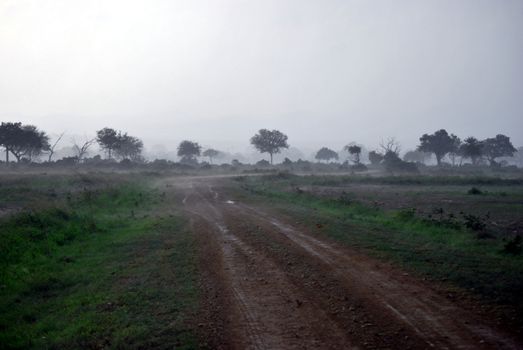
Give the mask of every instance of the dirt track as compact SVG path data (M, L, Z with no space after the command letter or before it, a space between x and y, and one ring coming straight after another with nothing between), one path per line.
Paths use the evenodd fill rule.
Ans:
M319 240L286 219L258 208L234 201L220 185L223 180L209 179L189 179L172 183L183 196L182 203L191 220L192 227L202 246L206 296L206 312L200 325L209 336L209 346L213 348L296 349L352 349L379 348L402 349L519 349L517 341L493 327L469 310L463 309L453 301L433 291L427 283L415 279L396 269L333 243Z

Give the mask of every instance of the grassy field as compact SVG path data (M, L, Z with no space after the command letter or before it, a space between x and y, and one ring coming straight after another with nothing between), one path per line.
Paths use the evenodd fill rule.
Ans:
M510 309L517 311L511 317L523 316L523 257L519 238L523 200L523 185L519 179L475 178L441 178L433 177L407 178L323 177L309 176L301 177L282 174L262 177L244 177L237 179L243 190L237 194L241 200L264 203L309 227L319 235L323 235L364 252L398 264L408 270L427 278L443 281ZM468 194L470 188L481 184L482 194ZM379 186L378 191L369 191L368 185ZM503 223L502 227L492 226L493 221ZM442 192L447 201L439 202ZM515 222L517 226L507 227L503 226ZM488 217L482 212L486 209L490 210Z
M0 219L0 341L2 348L20 349L33 348L67 349L72 348L161 348L168 344L183 348L196 348L198 343L195 328L190 321L197 310L199 297L196 246L182 217L168 210L165 195L151 189L146 180L137 175L102 175L98 174L3 178L0 187L0 201L4 207L13 209Z

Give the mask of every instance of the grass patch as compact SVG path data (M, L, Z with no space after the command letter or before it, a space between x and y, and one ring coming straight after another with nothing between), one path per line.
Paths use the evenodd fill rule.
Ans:
M161 201L161 196L141 182L130 181L117 184L111 183L97 183L75 191L63 199L67 205L23 212L1 220L0 245L0 342L2 348L17 349L37 348L64 349L91 348L197 348L196 334L189 321L198 306L196 246L181 217L153 217L153 211Z

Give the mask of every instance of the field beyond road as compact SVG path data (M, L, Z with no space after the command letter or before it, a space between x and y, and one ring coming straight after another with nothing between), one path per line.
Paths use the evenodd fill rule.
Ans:
M523 181L512 179L460 177L419 177L297 176L289 174L234 177L196 177L164 175L158 173L112 174L95 173L52 176L0 175L0 315L0 342L3 348L127 348L222 348L290 349L299 348L410 349L439 348L481 349L519 349L522 344L523 257L519 237L522 233Z

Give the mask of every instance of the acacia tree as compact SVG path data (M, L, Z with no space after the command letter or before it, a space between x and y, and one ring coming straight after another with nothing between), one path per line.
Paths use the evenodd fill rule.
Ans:
M483 144L483 150L484 154L489 162L491 166L497 164L496 158L501 157L512 156L517 151L512 144L509 137L501 134L497 134L495 138L488 138L482 142Z
M338 154L334 151L326 147L323 147L316 153L315 158L321 161L322 160L328 161L332 159L338 159Z
M201 150L201 146L196 142L188 141L189 140L184 140L179 144L178 149L178 153L177 151L178 156L182 157L182 162L195 162L195 158L200 155Z
M143 143L139 138L135 137L126 134L120 134L119 132L117 139L117 143L114 151L120 159L130 159L135 161L140 159L143 147Z
M417 148L418 150L435 154L438 166L441 165L441 160L446 154L455 150L455 135L449 135L445 129L441 129L432 134L424 134L420 139L420 144Z
M352 155L353 159L352 159L355 164L358 165L360 164L360 157L362 149L361 146L355 145L357 144L351 143L353 144L346 145L344 148L348 153Z
M473 165L477 165L483 154L483 143L474 137L468 137L463 142L460 147L460 153L463 158L470 158Z
M277 130L260 129L258 133L253 136L250 140L251 144L261 153L269 153L271 165L273 164L273 154L276 154L280 152L282 148L288 148L289 146L287 142L288 137L284 134Z
M118 146L120 141L119 139L120 133L115 130L111 128L105 127L97 132L96 140L102 149L104 149L107 153L108 158L111 159L112 157L112 153Z
M6 154L6 162L9 163L9 154L12 153L19 162L25 155L31 161L33 157L37 156L50 148L49 143L49 138L45 132L38 130L37 126L29 125L23 125L20 123L3 122L0 126L0 145L4 147Z
M220 152L214 149L210 148L208 149L207 149L201 154L204 156L209 158L209 161L212 165L213 161L213 158L217 157L220 153Z

